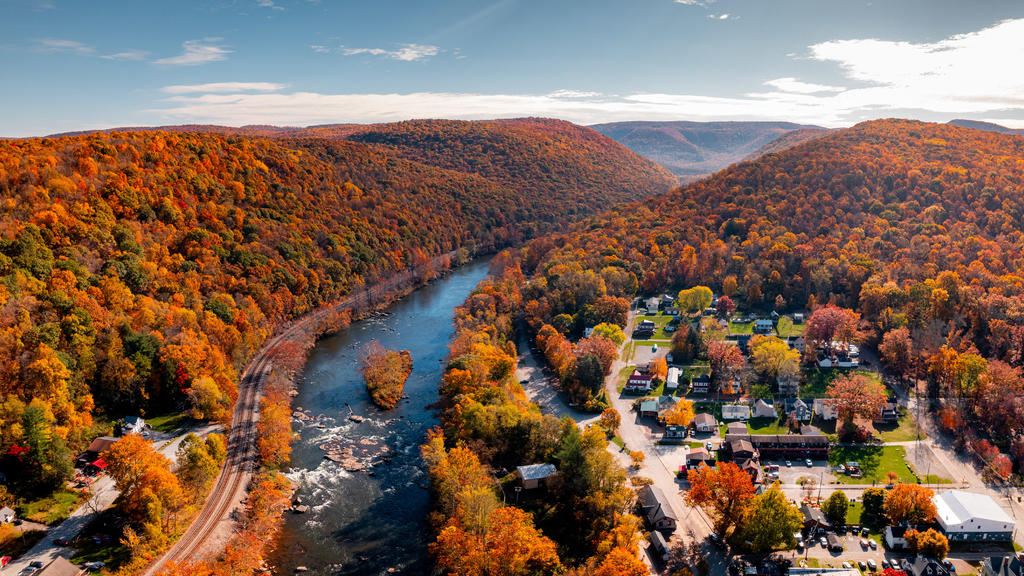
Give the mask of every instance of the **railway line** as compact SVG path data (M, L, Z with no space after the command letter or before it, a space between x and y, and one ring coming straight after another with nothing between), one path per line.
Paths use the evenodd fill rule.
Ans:
M247 487L258 464L257 425L259 414L257 409L264 380L271 371L278 347L281 343L294 338L301 339L321 331L321 322L332 314L351 308L357 311L366 310L382 297L411 286L423 276L424 270L452 258L454 251L433 259L423 267L405 270L381 282L352 294L341 301L300 318L271 339L250 362L243 373L240 384L240 393L233 413L225 463L203 507L181 538L161 557L144 572L144 576L155 576L159 571L173 562L180 564L201 559L204 547L220 523L232 521L231 515Z

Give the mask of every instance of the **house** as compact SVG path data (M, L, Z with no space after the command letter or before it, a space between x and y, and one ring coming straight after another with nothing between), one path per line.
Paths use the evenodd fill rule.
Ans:
M52 561L40 570L34 573L34 576L78 576L83 573L83 569L73 564L63 557L58 556Z
M653 321L647 320L642 320L637 326L633 333L634 338L648 338L654 335L656 329L656 325Z
M651 392L653 385L653 376L649 374L643 374L638 370L634 370L627 380L623 393L628 394L645 394Z
M774 405L767 402L763 399L757 399L753 405L752 418L770 418L774 419L777 418L777 413Z
M736 404L726 404L722 406L722 416L723 420L748 420L750 417L750 410L749 406Z
M897 404L891 402L887 402L878 415L874 418L873 422L877 424L897 424L899 415Z
M805 320L805 315L802 313L796 313L792 315L792 317L794 324L803 324Z
M668 306L664 308L664 313L671 316L679 316L680 312L679 307L675 306Z
M951 576L950 571L945 567L941 561L935 558L920 556L916 556L910 563L909 569L906 571L909 576Z
M1019 557L1009 556L997 557L993 556L985 559L982 565L982 576L1024 576L1024 562Z
M748 459L739 463L740 469L748 473L751 479L752 484L756 486L764 482L764 478L763 471L759 463L756 459Z
M86 450L87 455L92 459L97 458L101 453L106 451L115 443L119 440L119 438L105 436L94 439Z
M660 308L661 299L657 297L652 297L646 300L646 304L648 311L653 313L659 310Z
M804 400L797 398L791 398L786 400L785 405L785 411L788 417L791 417L799 422L810 422L812 415L812 410Z
M725 443L730 458L736 463L742 463L749 460L757 459L759 455L753 445L748 439L740 438L735 438Z
M749 441L758 454L760 459L789 459L800 458L827 459L830 446L827 436L817 433L810 433L811 427L806 427L808 432L800 434L770 435L747 434L743 435L727 434L725 440L727 445L732 441L741 439Z
M884 536L886 546L891 550L897 551L904 550L908 546L904 536L908 528L903 526L887 526Z
M660 308L664 309L668 307L675 306L676 304L676 298L673 296L667 294L663 294L660 299Z
M742 422L732 422L727 425L727 434L743 435L748 433L747 425Z
M649 537L650 547L650 556L653 558L663 562L667 561L669 557L669 546L663 535L657 531L652 531Z
M820 509L804 504L799 509L803 516L804 530L806 534L814 534L820 531L825 531L832 530L832 526L827 519L824 514Z
M686 469L693 469L698 467L703 464L710 466L714 464L716 458L714 454L708 451L703 447L699 447L690 449L686 456Z
M668 368L665 384L664 392L673 392L678 389L679 381L681 374L681 370L678 368L673 366Z
M121 434L123 435L135 433L136 434L141 433L145 427L145 422L141 417L135 416L126 416L121 423Z
M710 376L703 374L698 376L691 378L691 392L694 394L707 394L710 387Z
M798 376L785 376L779 375L776 380L779 394L783 396L794 397L799 394L800 380Z
M707 433L716 431L718 424L714 417L707 413L697 413L692 421L692 425L697 432L702 432Z
M528 490L537 488L545 484L557 471L556 467L552 464L548 463L527 465L517 467L517 473L521 479L523 488Z
M932 499L936 509L936 521L950 542L962 542L989 541L1012 542L1016 522L988 495L957 490L950 490L937 495Z
M0 524L4 524L12 522L16 518L16 514L14 510L8 507L0 508Z
M661 442L664 444L676 444L684 442L688 434L688 426L668 425L662 437Z
M639 411L640 417L650 417L657 418L659 414L659 404L658 400L654 398L652 398L641 401Z
M653 530L672 532L676 529L677 518L667 498L660 488L652 485L648 485L640 488L638 492L638 505L642 514Z
M771 334L774 330L774 325L771 319L758 319L754 321L753 332L755 334Z
M835 420L838 416L836 409L828 399L818 398L813 399L813 413L817 415L820 419L828 421Z
M737 345L743 355L745 356L749 355L750 350L749 348L752 335L748 334L741 334L734 337Z

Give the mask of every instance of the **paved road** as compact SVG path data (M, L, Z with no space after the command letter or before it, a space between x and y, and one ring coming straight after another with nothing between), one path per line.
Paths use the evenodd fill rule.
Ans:
M516 375L529 399L541 408L542 413L558 416L570 416L581 428L598 421L599 415L583 412L570 407L561 390L557 377L546 368L538 357L539 353L530 346L526 334L525 323L521 323L519 330L518 353Z
M69 558L73 555L75 549L57 546L54 541L58 539L72 540L104 510L112 504L119 494L115 487L112 479L105 475L94 482L91 488L92 496L60 524L48 530L46 536L25 554L4 568L5 574L17 574L32 562L39 561L45 565L58 556ZM176 457L177 448L188 434L193 433L204 436L221 428L216 424L201 424L177 432L170 439L160 438L153 442L158 451L174 461Z

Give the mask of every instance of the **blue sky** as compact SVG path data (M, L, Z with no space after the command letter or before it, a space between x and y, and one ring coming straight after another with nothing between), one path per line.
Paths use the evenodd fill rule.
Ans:
M0 136L25 136L104 127L192 123L304 125L343 122L372 122L429 117L462 118L553 116L585 124L621 120L705 120L770 119L840 126L871 118L898 116L943 121L962 116L1024 127L1024 2L889 0L584 0L410 1L388 0L247 0L211 2L0 0L0 70L6 86L0 94Z

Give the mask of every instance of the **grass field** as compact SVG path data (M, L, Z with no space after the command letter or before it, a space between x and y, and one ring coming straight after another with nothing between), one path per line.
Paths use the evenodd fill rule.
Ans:
M65 519L85 500L84 496L77 492L61 489L46 497L24 503L17 506L18 515L27 520L49 525L55 524Z
M154 430L166 433L171 433L178 429L189 421L190 417L185 412L180 413L172 413L149 417L145 418L146 423Z
M899 408L900 413L898 421L896 425L886 425L876 424L875 428L877 432L877 436L884 442L901 442L915 440L917 439L918 432L914 417L903 407ZM923 439L927 437L922 429L919 436Z
M783 435L788 433L788 428L783 420L781 423L777 418L756 418L748 421L747 424L748 431L752 434L778 434Z
M838 482L846 484L887 484L887 473L891 471L897 474L901 482L908 483L916 483L918 479L905 461L906 452L904 446L833 446L829 455L829 466L837 466L849 461L859 462L863 473L862 478L853 478L844 474L835 474Z
M46 535L46 531L42 530L31 530L26 532L22 532L15 527L10 525L6 525L0 528L0 556L10 556L16 558L28 551Z
M875 372L859 369L850 371L846 370L819 370L815 368L804 372L804 382L800 387L800 397L805 398L824 398L829 384L838 377L848 374L857 374L865 376L874 381L881 382L880 376ZM890 389L886 388L887 393L891 396L892 392Z
M754 322L744 323L739 323L729 320L729 334L752 334L753 330Z

